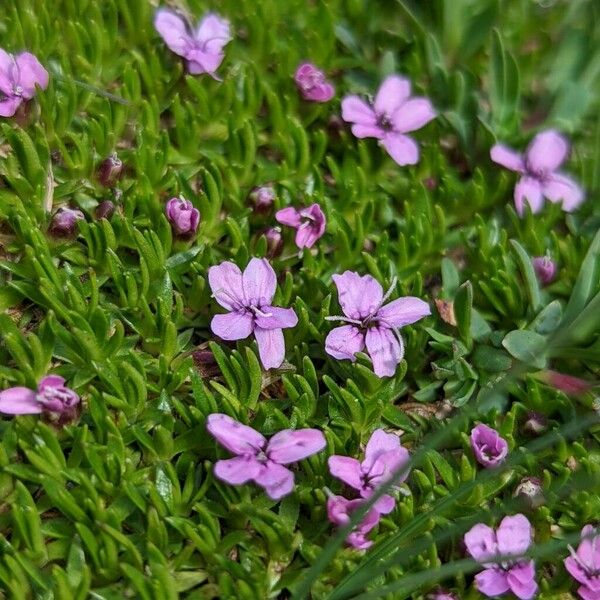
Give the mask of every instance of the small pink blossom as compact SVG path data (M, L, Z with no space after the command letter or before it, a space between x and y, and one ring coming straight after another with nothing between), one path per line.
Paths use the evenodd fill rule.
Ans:
M569 141L555 130L546 130L536 135L523 155L502 144L497 144L492 147L490 154L493 161L512 171L519 173L521 177L514 189L515 206L519 215L523 214L526 201L534 214L538 212L543 208L544 197L554 203L561 202L563 210L570 212L576 209L584 200L584 193L581 187L572 179L561 173L558 169L565 161L569 152Z
M283 430L272 436L269 441L261 434L252 428L242 424L224 414L215 413L208 416L207 423L207 430L219 443L236 456L230 459L216 461L214 468L215 476L231 485L241 485L252 481L265 489L268 496L275 501L292 492L294 485L294 473L284 466L304 459L322 450L327 444L322 432L315 429Z
M510 591L521 600L529 600L536 595L538 587L535 581L535 570L534 561L523 557L532 543L532 528L527 518L520 513L503 519L496 531L484 524L478 524L471 528L464 536L464 542L469 553L475 560L483 565L485 569L474 577L479 591L489 597L505 594Z
M538 279L542 285L547 285L554 280L556 273L556 264L549 256L542 256L540 257L535 257L532 261L535 272Z
M272 306L272 302L275 294L277 283L275 272L266 259L252 258L243 273L233 262L224 262L217 266L210 267L208 277L213 296L220 305L229 311L228 313L215 315L211 323L211 329L214 334L225 340L242 340L254 334L258 345L261 361L265 369L278 368L283 362L285 351L283 328L295 327L298 320L294 310Z
M78 209L72 209L68 207L60 207L54 214L49 226L48 230L51 235L62 238L68 238L75 235L77 228L77 222L86 219L82 211Z
M165 209L166 215L176 235L186 238L190 238L196 234L200 220L200 213L198 209L194 207L191 202L181 197L176 198L171 198L167 203Z
M276 197L274 189L272 185L263 185L254 189L250 194L250 198L254 206L255 211L259 213L266 213L271 207Z
M230 25L228 21L213 13L206 14L194 30L184 19L173 11L162 7L155 13L154 24L155 28L172 52L186 59L188 72L192 74L201 74L206 73L216 79L215 71L220 65L224 57L223 47L231 40Z
M290 207L279 210L275 215L276 220L282 224L296 229L295 242L298 248L310 248L321 238L325 231L326 227L326 218L319 204L315 203L308 207L299 209Z
M298 66L294 77L296 84L304 99L309 101L318 102L326 102L332 99L335 93L335 89L333 85L327 81L323 72L314 65L310 63L303 63Z
M581 585L577 590L580 597L584 600L600 600L600 532L590 525L586 525L581 532L581 539L577 552L569 546L571 556L567 557L564 561L565 566L570 575Z
M508 453L508 444L494 429L484 424L480 424L472 429L470 437L471 446L473 450L476 460L483 466L487 468L499 466L505 460Z
M330 495L327 501L327 508L328 518L330 522L336 525L341 526L347 525L350 521L353 513L361 507L366 502L362 499L349 500L341 496L335 495ZM346 541L349 545L357 549L363 550L368 548L374 543L366 538L367 535L378 523L380 519L380 513L376 510L372 508L366 514L358 525L347 536Z
M333 279L337 287L339 300L344 316L327 317L328 320L343 321L349 324L333 329L328 335L325 342L325 348L327 353L337 359L356 361L355 354L366 349L372 360L375 374L381 377L393 375L404 354L404 345L399 330L403 326L411 324L431 314L429 304L415 297L404 297L385 304L395 286L395 280L384 297L382 286L371 275L361 276L356 272L347 271L340 275L333 275Z
M359 138L372 137L378 139L395 162L400 166L416 164L419 160L419 147L407 133L420 129L436 117L436 113L429 99L422 97L411 97L411 85L409 80L397 75L391 75L384 80L377 93L373 105L369 104L356 95L347 96L342 101L342 118L347 122L352 123L352 133Z
M12 117L23 101L30 100L36 94L36 85L43 89L47 89L49 78L48 73L33 54L26 52L15 55L10 54L0 48L0 117Z
M361 498L368 498L379 487L385 484L399 472L409 462L409 452L402 447L398 436L386 433L383 429L377 429L372 434L365 449L365 456L362 462L354 458L340 455L332 455L328 460L329 469L331 474L359 492ZM393 510L396 501L391 495L385 494L380 497L373 507L381 514L387 514ZM404 481L408 475L407 469L397 483Z

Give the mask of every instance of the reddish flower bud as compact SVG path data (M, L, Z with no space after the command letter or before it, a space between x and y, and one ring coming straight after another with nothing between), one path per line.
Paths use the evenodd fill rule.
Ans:
M99 182L105 187L112 187L121 176L123 168L123 164L115 152L101 162L98 168L97 175Z
M276 257L280 255L282 251L284 243L280 227L271 227L265 232L265 236L267 240L267 253L268 257L272 258Z
M191 238L196 234L200 220L200 213L198 209L194 207L191 202L181 197L177 198L172 198L167 202L166 209L166 214L169 221L175 234L182 238Z
M76 234L77 226L77 221L85 219L84 215L80 210L63 207L57 210L54 215L48 229L49 233L54 237L67 238L74 236Z
M270 209L275 199L275 191L271 185L265 185L255 188L250 195L250 199L253 205L255 212L260 213L265 213Z
M542 285L547 285L555 279L556 271L556 265L549 256L544 256L542 257L534 257L532 263L538 279Z
M97 206L95 211L95 215L97 219L105 219L109 220L114 213L115 209L114 203L109 200L105 200Z

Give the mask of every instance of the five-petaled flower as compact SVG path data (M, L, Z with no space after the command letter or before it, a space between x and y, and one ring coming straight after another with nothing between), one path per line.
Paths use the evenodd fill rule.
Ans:
M362 462L354 458L340 455L333 455L328 460L329 469L331 474L359 492L361 498L367 498L380 486L386 483L392 478L398 475L396 483L400 483L405 480L408 475L408 470L406 466L409 461L409 452L402 447L398 436L386 433L383 429L377 429L372 434L365 448L365 456ZM381 514L387 514L393 510L395 503L394 498L388 494L384 494L378 499L373 508Z
M337 359L347 359L355 362L355 354L366 348L372 360L375 374L381 377L393 375L404 354L404 344L398 330L402 327L413 323L431 314L429 304L415 297L403 297L384 305L395 287L395 280L384 297L382 286L371 275L361 276L355 272L347 271L340 275L333 275L333 279L337 287L340 305L345 316L327 317L328 320L340 320L349 324L333 329L327 336L325 346L327 353Z
M206 14L195 29L189 26L183 18L169 9L161 8L155 13L154 24L155 28L170 49L176 54L186 59L189 73L194 74L201 74L206 73L216 79L215 71L220 65L224 57L223 47L231 40L230 25L228 21L213 13Z
M361 507L366 500L360 499L349 500L341 496L332 494L328 496L327 505L327 512L329 521L334 524L340 526L346 525L350 522L353 513ZM372 507L363 517L359 524L350 532L346 538L346 542L352 547L362 550L368 548L374 543L366 538L367 535L378 523L380 519L380 513Z
M275 215L276 220L282 224L296 229L295 242L298 248L311 248L319 238L324 234L326 227L326 218L319 204L315 203L307 207L299 209L289 207L279 210Z
M271 437L269 441L261 434L252 428L236 421L227 415L218 413L207 416L207 429L219 443L236 456L230 459L216 461L214 468L215 476L231 485L241 485L251 481L263 487L269 497L278 500L292 491L294 486L294 473L284 466L301 460L321 451L327 444L322 432L316 429L282 430Z
M535 581L535 570L534 561L523 557L532 543L532 528L527 518L521 514L504 517L496 531L486 525L481 523L474 526L465 534L464 539L467 550L474 559L485 567L483 571L476 575L475 579L478 590L489 597L500 595L510 591L522 600L528 600L534 597L538 587Z
M296 84L304 99L309 101L318 102L326 102L332 99L335 93L335 88L326 78L324 73L314 65L310 63L301 63L297 69L294 78Z
M580 597L584 600L600 600L600 533L589 524L581 530L581 541L576 551L569 546L571 555L564 560L565 567L572 577L582 585L577 590Z
M211 324L212 332L224 340L238 340L245 339L253 333L258 343L260 357L263 365L266 369L279 367L283 362L285 351L284 338L282 329L293 327L297 324L297 316L294 310L272 306L277 284L275 272L266 259L252 258L243 273L234 263L226 261L217 266L210 267L208 277L213 296L219 304L230 312L213 316Z
M377 93L372 106L356 95L346 96L342 102L342 118L347 122L352 123L352 133L359 138L373 137L379 140L395 162L401 166L417 164L419 157L419 149L417 144L407 133L420 129L436 117L436 113L429 99L422 97L411 97L411 85L409 80L397 75L391 75L384 80Z
M510 170L519 173L521 177L514 190L514 199L516 208L519 215L523 214L526 201L529 205L532 212L537 213L542 209L544 196L553 203L562 202L562 209L568 212L575 210L584 200L584 194L581 188L575 181L558 171L560 167L566 159L569 152L569 142L555 130L546 130L536 135L533 139L523 155L501 144L497 144L492 147L490 153L492 160Z
M30 100L35 95L36 85L43 89L47 89L49 78L48 73L33 54L24 52L13 56L0 48L0 117L12 117L23 101Z
M508 453L508 444L505 439L500 436L496 430L484 424L479 424L472 429L470 437L470 441L476 460L483 466L487 468L499 466L505 460Z

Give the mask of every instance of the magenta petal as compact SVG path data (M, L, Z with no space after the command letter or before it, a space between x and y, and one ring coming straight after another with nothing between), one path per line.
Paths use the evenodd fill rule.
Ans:
M65 379L63 377L56 375L48 375L41 379L38 385L38 392L43 392L46 387L51 387L58 388L63 387L65 383Z
M8 97L3 100L0 100L0 117L13 117L23 100L19 97Z
M380 377L389 376L393 376L397 366L404 354L404 349L399 340L390 329L382 327L372 327L368 329L365 339L366 347L373 364L373 368L376 375Z
M238 266L231 262L227 261L219 264L220 265L210 267L208 271L208 280L213 296L220 305L229 310L233 310L246 304L242 282L242 274Z
M589 587L583 585L579 587L577 591L582 600L600 600L600 592L591 590Z
M537 213L542 209L543 203L543 198L541 185L538 180L528 176L523 176L516 185L514 191L514 197L517 214L522 215L524 211L525 201L530 205L532 213Z
M534 579L535 573L534 563L530 560L514 566L510 569L507 575L507 581L512 592L521 600L529 600L535 596L538 589L538 587Z
M171 51L181 56L186 56L187 49L193 46L194 42L187 29L186 22L179 15L168 9L158 9L155 14L154 21L154 27Z
M498 551L501 555L509 555L522 556L528 549L532 541L532 529L529 521L523 514L519 514L512 516L508 516L503 519L496 531L496 535Z
M331 475L342 481L356 490L360 490L363 488L361 464L357 459L351 457L336 455L331 455L328 460L328 465Z
M358 328L353 325L346 325L332 329L327 336L325 342L325 349L328 354L339 360L351 360L353 363L356 359L355 354L364 350L364 334Z
M566 569L573 578L580 583L586 585L589 581L589 576L585 569L582 566L579 561L575 560L571 555L564 560L564 564ZM586 565L585 561L583 561Z
M373 506L373 509L379 513L379 514L384 515L391 513L394 509L396 501L395 501L394 497L388 494L384 494L377 500ZM372 490L361 489L361 494L365 499L369 498L373 494Z
M273 461L280 464L285 464L296 462L321 451L326 445L326 439L322 432L316 429L303 429L299 430L284 430L279 432L272 437L269 442L266 451L268 458Z
M36 399L36 393L28 388L24 387L14 387L0 392L0 413L15 415L37 414L42 412L42 406Z
M287 207L276 212L275 217L278 222L284 225L292 227L299 227L301 223L301 219L300 212L296 209L292 207Z
M258 307L271 304L275 294L277 283L275 272L267 260L263 258L252 258L243 273L243 284L245 296L247 303Z
M263 329L278 329L294 327L298 323L298 318L294 310L290 308L284 308L268 306L264 306L260 309L264 314L270 316L257 316L255 320L257 326Z
M217 55L221 53L224 46L232 39L229 21L220 17L218 14L210 13L203 17L195 33L195 37L205 52L210 54Z
M498 555L495 531L487 525L480 523L472 527L464 536L464 543L470 555L477 561L483 563L487 562L490 558Z
M233 311L225 314L218 314L214 316L211 322L211 329L214 334L225 340L239 340L247 338L253 332L254 328L253 318L249 313Z
M188 51L186 55L188 59L187 67L190 74L202 74L206 73L210 75L218 81L222 81L213 74L223 61L224 57L224 53L213 53L205 52L195 49L194 50Z
M569 142L560 134L554 130L549 130L537 134L532 141L527 149L525 154L527 167L536 174L546 173L555 171L565 160L569 151Z
M392 328L399 328L416 322L430 315L431 311L429 304L421 299L414 297L404 297L395 300L385 305L379 309L377 316L380 322L382 321L388 326Z
M388 133L381 142L393 160L400 166L411 165L418 163L419 159L419 150L418 146L414 140L408 136L398 133Z
M47 88L49 79L48 73L33 54L24 52L17 55L15 59L18 71L18 83L23 89L22 96L26 99L30 99L35 95L36 85L40 86L43 90Z
M387 433L382 429L375 429L371 435L365 449L365 457L362 464L365 470L369 471L377 459L382 455L390 451L398 450L401 448L400 439L398 436L391 433Z
M261 464L252 456L239 456L225 460L220 460L215 463L213 472L216 477L232 485L240 485L252 480L260 472Z
M594 527L588 524L582 528L581 535L581 541L577 550L577 555L585 564L589 564L593 566L593 568L600 571L600 531L597 532ZM594 537L598 538L594 541ZM593 551L595 547L597 551Z
M489 597L496 596L507 592L510 588L508 582L506 573L496 568L488 568L476 575L475 578L476 584L479 591Z
M247 454L255 454L266 447L266 439L257 431L250 427L242 424L227 415L219 413L213 413L207 417L207 429L212 436L223 446L232 453L240 455Z
M411 85L408 79L395 75L391 75L386 78L381 85L376 95L374 105L376 113L383 114L391 117L397 108L407 100L411 92Z
M292 491L294 486L294 475L289 469L269 460L268 462L262 465L258 474L254 477L254 481L259 485L264 488L268 496L274 500L278 500Z
M554 173L542 184L543 195L548 198L551 202L562 202L562 206L563 210L570 212L576 209L584 200L584 193L581 187L572 179L559 173Z
M407 449L401 447L397 449L385 452L378 456L369 470L369 477L370 481L373 486L379 486L385 483L394 476L396 476L396 483L400 483L406 480L409 471L405 468L410 459L410 457ZM402 475L398 474L402 471ZM363 462L363 468L365 467Z
M280 367L284 359L285 353L285 343L283 333L281 329L263 329L257 326L254 331L254 334L258 344L260 359L265 369L276 368Z
M296 245L299 249L306 248L311 248L319 238L312 226L302 226L297 229L296 235L294 240Z
M377 121L375 113L371 107L367 103L357 96L352 95L344 98L341 103L342 111L342 119L347 122L368 126L375 126Z
M13 87L14 59L11 54L8 53L2 49L0 49L0 91L3 95L10 96L13 92Z
M525 165L521 154L502 144L496 144L491 149L490 154L491 160L510 170L521 173L525 172Z
M376 125L371 125L355 124L351 126L351 130L354 136L361 139L371 137L379 139L383 139L385 136L385 131Z
M371 275L361 276L357 273L350 271L345 271L342 275L334 274L332 278L337 288L339 301L343 311L346 316L353 319L362 319L374 313L381 303L383 296L383 290L380 284Z
M429 99L422 97L414 97L403 103L393 114L391 118L395 131L399 133L405 133L414 131L420 129L436 117L436 112Z

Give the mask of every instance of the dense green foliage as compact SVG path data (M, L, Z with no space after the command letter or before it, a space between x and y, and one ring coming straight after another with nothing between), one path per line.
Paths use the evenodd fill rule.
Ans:
M582 527L600 515L600 430L594 419L599 403L592 390L571 397L545 383L548 368L594 382L600 377L600 35L600 7L592 0L428 0L261 0L181 1L197 18L211 7L232 21L234 36L219 72L224 81L185 74L182 62L166 48L151 25L155 7L148 0L5 0L0 18L0 45L12 53L24 49L34 52L50 73L50 87L29 104L27 115L0 123L0 389L21 384L33 388L47 372L62 374L84 400L80 420L61 429L35 415L0 420L0 589L6 598L75 599L284 598L312 590L312 598L422 598L440 582L463 598L478 598L459 539L475 521L494 523L505 514L525 512L535 527L540 598L575 598L575 588L561 563ZM261 371L255 342L216 343L208 326L217 309L206 280L207 267L229 259L244 267L250 257L266 255L265 228L274 224L273 213L255 215L247 199L253 187L273 181L279 207L319 202L328 216L328 230L315 249L299 256L287 231L284 255L271 261L280 278L278 305L295 307L300 323L286 332L286 361L280 370ZM404 331L407 353L394 378L377 379L366 355L353 364L325 355L326 316L341 313L331 275L348 269L371 274L386 288L397 275L399 295L415 295L431 302L433 316ZM343 490L327 471L329 454L359 455L373 428L381 426L399 431L416 461L394 512L383 518L366 554L343 547L326 518L324 488ZM211 412L225 412L269 435L286 427L318 427L325 432L329 448L296 467L296 491L277 504L252 485L232 487L213 479L212 463L226 454L205 431L205 418ZM373 140L356 140L339 118L342 95L373 93L385 76L396 71L410 77L417 92L429 96L441 115L415 136L423 150L418 166L399 168ZM570 216L549 203L539 215L516 216L511 194L516 177L489 161L489 148L497 139L522 149L537 130L553 125L569 135L574 147L567 169L586 188L587 202ZM472 456L467 435L476 419L494 425L510 443L511 458L500 471L482 471ZM303 58L320 65L337 85L336 99L320 106L300 100L292 76ZM180 194L193 202L203 215L198 235L191 243L174 239L163 209L166 199ZM54 209L69 204L86 214L75 239L58 240L46 233ZM115 150L126 167L117 189L102 188L95 173L101 161ZM524 475L541 478L545 499L535 508L512 495ZM535 276L530 258L548 253L559 264L556 282L542 289ZM109 198L119 205L110 220L95 217L95 206ZM211 349L218 365L198 365L192 354L199 346ZM534 434L526 425L531 410L543 417L545 431ZM456 321L436 311L434 299L448 301Z

